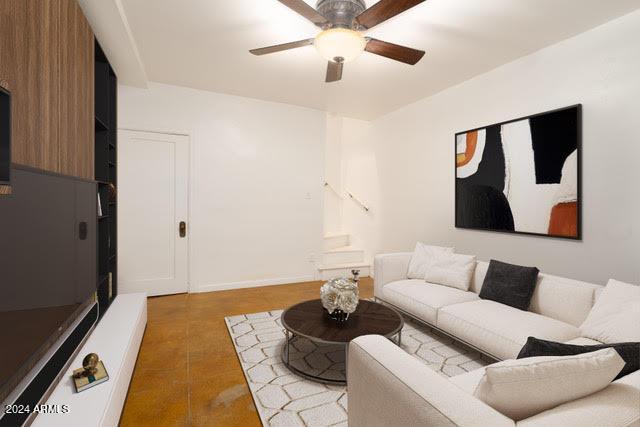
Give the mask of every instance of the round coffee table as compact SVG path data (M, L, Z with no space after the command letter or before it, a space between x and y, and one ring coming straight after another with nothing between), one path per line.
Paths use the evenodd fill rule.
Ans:
M395 343L401 345L401 333L404 323L402 316L394 309L372 301L361 300L355 312L351 314L346 322L339 323L331 319L322 304L320 299L299 303L285 310L281 316L281 323L285 330L286 340L282 353L282 360L289 369L299 375L312 380L332 384L346 384L346 361L348 354L348 345L350 341L360 336L373 334L381 335L390 339L396 337ZM344 378L338 378L334 375L330 376L319 373L311 373L292 363L290 348L294 341L301 338L306 339L317 345L331 345L336 346L344 352L345 373Z

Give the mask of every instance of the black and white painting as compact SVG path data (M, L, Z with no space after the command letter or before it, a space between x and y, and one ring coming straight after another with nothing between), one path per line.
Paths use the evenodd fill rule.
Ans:
M581 185L580 181L581 137L581 105L570 107L456 134L456 227L540 235L577 239L581 239Z

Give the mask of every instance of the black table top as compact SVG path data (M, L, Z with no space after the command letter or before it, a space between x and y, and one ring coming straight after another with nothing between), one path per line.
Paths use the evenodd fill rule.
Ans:
M360 336L373 334L380 335L390 338L402 330L404 322L400 314L393 309L375 302L364 300L360 301L355 312L351 313L347 321L343 323L339 323L329 317L327 312L322 305L321 300L317 299L300 303L290 307L283 312L281 319L283 327L293 334L306 337L312 340L328 343L347 343Z

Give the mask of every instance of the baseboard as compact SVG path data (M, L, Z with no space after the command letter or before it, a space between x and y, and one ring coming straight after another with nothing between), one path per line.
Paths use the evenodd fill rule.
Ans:
M191 289L190 292L195 293L213 292L218 291L251 288L266 286L270 286L315 281L313 274L305 276L283 278L265 279L250 281L244 281L223 283L206 285L201 286L195 289Z

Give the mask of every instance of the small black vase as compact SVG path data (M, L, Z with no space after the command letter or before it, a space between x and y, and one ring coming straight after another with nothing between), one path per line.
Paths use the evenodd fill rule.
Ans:
M329 317L338 323L342 323L346 322L349 316L349 313L346 313L338 308L331 313L329 313Z

